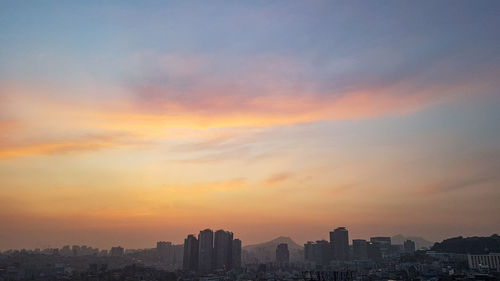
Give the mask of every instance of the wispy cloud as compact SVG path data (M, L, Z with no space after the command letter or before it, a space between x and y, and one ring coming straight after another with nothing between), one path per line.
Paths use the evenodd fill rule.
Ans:
M284 182L293 178L293 174L291 173L277 173L279 174L275 174L268 177L265 181L266 184L271 184L269 185L278 184Z
M268 126L330 120L361 119L396 114L407 114L466 92L470 95L490 86L492 80L490 75L481 75L486 69L480 69L472 75L452 70L449 59L445 58L426 65L419 65L418 71L395 75L385 72L375 82L371 79L365 79L354 72L348 75L356 76L356 81L352 81L347 85L340 80L336 83L332 83L348 73L337 73L334 66L339 63L335 60L319 67L306 60L301 60L278 56L262 56L224 59L218 60L213 57L193 56L200 61L187 63L188 67L179 62L193 60L186 54L166 55L156 54L156 61L149 57L143 60L135 58L134 62L141 71L140 74L131 74L136 79L128 79L126 86L132 94L132 102L129 109L136 116L142 116L169 125L181 125L205 127L248 126ZM443 76L443 79L431 79L429 73ZM117 112L116 119L121 115Z
M425 187L419 191L429 195L438 194L457 191L464 189L471 188L475 188L479 187L483 185L491 184L500 182L500 178L496 175L481 175L476 177L460 178L451 179L443 181L438 182L430 185L425 186Z
M327 193L330 194L337 195L351 191L358 185L353 183L352 184L348 184L338 185L333 187L327 188Z
M69 153L93 151L112 147L145 144L145 143L133 138L130 134L118 133L107 133L102 135L89 134L71 138L65 137L57 139L51 139L27 141L9 141L5 140L0 142L0 159L6 159L16 157L38 155L65 154Z
M194 184L185 185L177 185L167 186L162 188L162 192L179 194L180 193L193 194L198 194L203 196L210 192L219 191L223 191L240 190L246 187L247 178L232 178L227 180L207 182Z
M52 139L63 131L75 135L85 135L89 132L113 136L116 132L127 132L138 136L145 141L179 137L169 129L176 128L203 130L214 128L232 128L213 139L204 137L196 146L187 144L184 149L199 150L210 147L229 147L232 142L231 132L235 127L258 128L331 120L363 119L389 115L407 114L465 93L470 96L491 85L491 73L483 76L479 72L469 77L458 74L445 79L431 80L424 71L407 73L396 77L381 77L379 83L368 82L359 77L359 82L348 84L330 82L344 76L334 71L339 62L334 60L319 67L309 61L274 55L263 55L251 57L222 59L209 56L173 53L164 55L153 53L133 56L130 60L130 69L135 69L127 74L127 82L119 86L73 88L31 84L24 85L12 84L0 84L0 93L3 103L0 118L7 121L0 123L3 134L15 124L23 124L18 130L20 139L29 139L33 131L43 136L39 142L26 144L22 142L15 147L3 148L2 158L33 154L52 154L72 151L95 150L121 145L129 141L103 139L87 136L71 139ZM441 60L430 66L429 72L439 69L449 71L449 62ZM86 97L103 97L96 100Z

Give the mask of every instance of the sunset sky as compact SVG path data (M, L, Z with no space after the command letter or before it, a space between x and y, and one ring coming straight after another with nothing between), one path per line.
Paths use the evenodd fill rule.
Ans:
M347 226L351 238L401 234L421 236L435 242L452 236L489 235L500 231L500 1L128 1L0 1L0 250L83 244L106 248L116 245L132 248L153 247L158 239L181 243L186 235L207 228L232 230L246 245L288 235L298 243L325 238L334 227Z

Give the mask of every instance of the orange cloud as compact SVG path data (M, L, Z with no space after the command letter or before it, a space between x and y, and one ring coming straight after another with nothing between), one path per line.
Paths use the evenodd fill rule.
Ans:
M0 159L43 154L56 154L80 151L92 151L111 147L135 144L138 142L133 142L124 138L123 134L117 134L113 135L110 134L106 135L87 135L74 139L36 141L27 143L21 141L14 143L13 141L9 142L0 142Z
M189 129L203 135L203 130L213 128L256 127L266 127L331 120L361 119L394 114L406 114L417 111L430 104L436 103L447 97L466 92L474 92L481 88L481 80L459 82L454 85L432 85L424 87L414 87L414 81L403 81L392 85L376 88L359 88L355 90L335 93L322 93L309 86L295 87L288 85L282 87L276 82L268 82L261 92L254 95L242 91L240 85L233 91L230 86L207 84L194 85L184 89L172 89L167 87L151 85L140 89L142 98L137 98L137 94L130 89L111 87L101 89L87 88L73 90L53 88L48 86L0 85L0 93L4 101L0 115L0 120L13 120L0 125L4 134L17 122L23 126L15 129L18 140L29 139L35 131L44 141L26 145L24 141L10 147L0 142L0 158L8 158L28 155L62 153L83 150L87 151L124 145L122 141L92 137L73 140L55 139L50 136L63 134L81 135L81 132L101 132L105 134L117 132L127 132L134 135L140 141L149 141L161 139L179 139L178 129ZM186 70L182 70L179 75L186 76L198 64L194 63ZM85 97L102 94L102 98L96 101ZM250 78L244 85L256 79ZM68 95L66 91L75 91Z
M114 124L122 122L131 123L144 127L160 124L160 127L180 127L203 128L246 126L267 126L284 125L329 120L361 119L387 115L410 113L452 96L474 93L490 84L483 81L492 79L487 77L468 76L445 80L438 82L428 80L426 75L418 72L415 76L403 75L398 80L384 79L377 84L366 83L362 77L357 81L344 83L332 74L331 78L309 62L280 56L259 56L241 59L238 64L225 65L210 58L198 56L194 58L182 54L162 56L161 54L140 54L135 57L132 69L140 69L133 85L128 84L127 89L131 95L130 103L123 108L112 111L106 117ZM444 67L442 62L426 66L429 72L438 74ZM315 75L307 75L313 68ZM156 79L143 79L151 76Z
M195 128L200 129L226 127L239 127L243 126L260 127L303 123L330 120L337 120L360 119L393 114L403 114L413 112L434 101L431 91L408 95L398 96L377 91L369 92L359 92L347 93L337 97L320 97L314 96L310 97L278 96L259 97L252 99L235 102L232 107L220 104L217 99L211 99L202 106L184 104L174 101L165 101L162 109L155 109L152 113L144 109L138 109L131 106L126 109L117 109L116 111L102 112L102 125L115 129L135 128L147 130L169 128Z

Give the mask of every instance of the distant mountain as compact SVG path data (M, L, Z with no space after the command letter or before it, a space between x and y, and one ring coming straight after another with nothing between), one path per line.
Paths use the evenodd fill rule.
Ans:
M461 237L457 237L444 240L439 243L435 243L431 250L441 252L457 253L466 254L466 253L473 254L486 254L492 252L500 253L500 236L496 234L489 237L469 237L465 238Z
M258 248L271 248L275 250L278 244L284 243L288 244L288 246L289 250L293 249L297 249L302 250L304 246L301 246L296 243L289 237L280 236L280 237L274 239L269 241L258 244L248 245L243 247L244 250L252 250Z
M405 236L401 234L400 234L393 236L391 239L391 243L394 244L403 244L405 240L411 240L415 242L415 245L416 249L420 249L424 247L429 248L433 246L434 242L429 241L421 237L413 236Z
M275 261L276 255L276 249L278 245L282 243L287 243L290 254L290 261L299 261L303 260L304 256L304 251L303 247L294 242L290 237L285 237L281 236L273 240L258 244L244 246L242 249L242 259L244 263L249 263L271 262Z

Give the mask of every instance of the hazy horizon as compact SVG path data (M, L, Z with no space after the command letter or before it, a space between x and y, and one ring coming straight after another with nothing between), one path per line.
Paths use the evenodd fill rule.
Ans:
M181 244L186 235L206 228L230 230L247 245L287 235L300 244L308 240L327 239L329 230L346 225L351 239L408 234L436 241L455 236L489 236L500 231L500 66L500 1L187 1L173 2L151 1L1 1L0 12L0 249L86 244L102 248L119 245L129 248L153 247L159 239Z
M110 238L106 239L106 234L89 235L85 232L86 239L74 240L69 239L59 241L55 240L51 243L39 243L35 241L25 244L20 244L16 247L0 247L0 251L27 249L61 248L66 245L84 245L101 249L109 249L115 246L121 246L127 249L140 249L155 248L158 241L167 241L176 244L183 244L185 237L189 234L193 234L198 235L199 231L186 232L179 237L174 237L168 234L164 235L151 236L151 240L147 240L139 236L139 238L128 233L124 238ZM255 238L262 236L237 233L228 228L210 228L213 230L223 229L234 233L234 237L242 240L242 247L268 242L281 237L286 237L291 239L296 243L301 246L308 241L329 240L329 233L333 228L316 237L309 236L309 238L295 238L294 236L285 234L268 237L263 235L260 240ZM350 230L349 237L350 244L355 239L362 239L369 240L370 237L383 236L393 237L399 235L406 237L416 237L421 238L433 243L440 242L445 239L461 236L465 237L480 236L490 236L497 233L480 233L464 235L463 234L450 236L437 239L430 239L424 236L400 233L393 233L391 234L378 232L375 234L368 234L365 236L353 235ZM200 228L200 230L205 229L211 227ZM244 239L246 237L253 240ZM115 242L106 242L111 240ZM2 245L6 245L4 242Z

